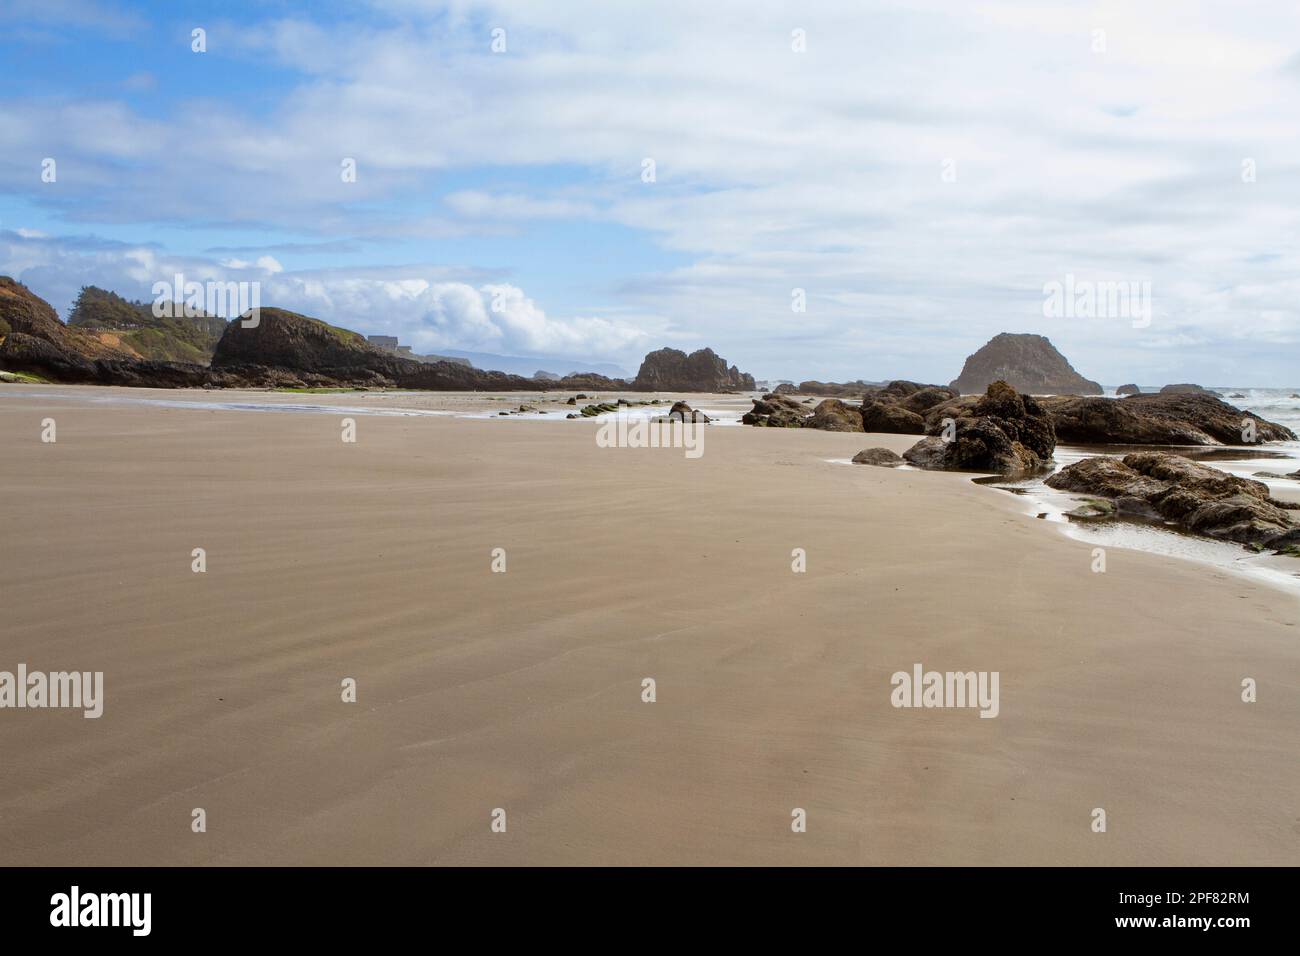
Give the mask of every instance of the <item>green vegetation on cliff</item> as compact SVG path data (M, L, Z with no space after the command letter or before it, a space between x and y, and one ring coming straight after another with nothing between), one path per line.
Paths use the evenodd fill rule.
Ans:
M122 346L147 359L208 364L226 325L226 320L213 316L160 318L153 315L152 306L147 303L127 300L113 292L88 285L82 289L68 317L68 326L114 335Z

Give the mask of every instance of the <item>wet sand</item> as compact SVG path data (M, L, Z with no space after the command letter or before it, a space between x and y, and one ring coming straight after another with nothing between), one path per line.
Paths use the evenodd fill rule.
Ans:
M20 388L36 397L0 396L5 539L1 668L103 670L107 701L98 721L67 710L0 710L0 860L13 864L1295 864L1300 861L1300 633L1296 597L1237 575L1144 553L1110 548L1106 574L1092 573L1092 548L1023 513L1015 497L959 476L830 464L874 444L904 450L913 438L710 426L700 459L673 449L597 448L594 423L359 415L356 444L343 444L337 416L91 404L88 399L144 390ZM890 675L918 661L928 669L999 671L1000 713L892 708ZM396 399L360 394L283 397L293 403L415 402L419 407L493 407L482 396ZM263 401L265 393L152 393L198 401ZM58 443L40 442L41 418L56 418ZM1258 703L1240 701L1244 677L1259 681ZM791 549L806 549L807 573L791 572ZM790 832L794 807L807 810L807 833ZM357 703L341 702L340 681L357 680ZM492 573L492 548L506 549L507 573ZM190 571L195 547L207 549L207 573ZM191 811L206 810L207 833L191 833ZM1107 833L1091 832L1095 807L1107 810ZM506 809L507 832L491 832L493 809ZM657 702L641 702L645 677L656 680Z

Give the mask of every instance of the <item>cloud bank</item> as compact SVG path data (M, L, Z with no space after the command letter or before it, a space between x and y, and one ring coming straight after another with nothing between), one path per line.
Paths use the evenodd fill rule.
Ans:
M211 70L268 64L292 77L263 90L270 108L254 112L233 95L146 113L117 98L56 91L43 99L0 99L0 184L62 225L37 261L11 240L0 266L53 284L55 268L139 276L167 257L162 250L95 248L89 235L158 221L235 224L312 243L388 244L395 264L425 241L474 241L476 261L353 269L321 262L275 275L276 303L379 331L409 325L418 346L564 352L623 359L646 344L710 345L762 376L952 378L966 354L1000 330L1047 333L1086 375L1107 380L1296 384L1289 352L1300 343L1300 251L1299 8L1284 2L1188 9L1186 3L848 2L813 0L796 8L733 2L629 5L564 0L543 4L382 0L345 21L300 16L209 25ZM563 229L630 230L663 255L622 253L612 276L589 277L582 261L562 263L564 300L547 314L501 272L527 266L486 253L493 238ZM1145 329L1116 318L1063 320L1043 316L1043 286L1071 274L1085 281L1150 281L1154 316ZM57 190L35 181L39 156L61 157ZM483 281L459 282L439 270L492 273ZM340 182L342 159L356 159L356 182ZM792 290L804 289L807 311L791 311ZM505 51L491 52L492 30L504 29Z

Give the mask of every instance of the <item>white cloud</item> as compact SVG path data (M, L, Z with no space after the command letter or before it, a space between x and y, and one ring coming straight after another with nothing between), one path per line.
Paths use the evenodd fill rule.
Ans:
M546 315L522 289L510 284L430 280L420 267L390 267L359 274L334 271L288 272L271 255L252 261L230 258L216 262L200 258L170 255L158 249L115 243L79 242L0 232L0 262L15 264L14 274L65 314L83 284L101 285L132 299L151 301L153 284L183 274L188 281L247 281L260 283L261 305L284 308L370 334L396 334L419 351L453 348L521 354L637 358L647 350L649 339L641 330L599 317L554 318Z
M25 156L61 155L60 208L87 221L137 222L143 209L165 209L178 220L252 222L319 238L497 235L534 222L577 220L617 223L645 233L690 263L654 276L632 265L611 306L676 340L708 345L762 375L953 377L964 355L1001 329L1045 332L1089 376L1125 380L1160 374L1246 382L1294 378L1280 346L1300 345L1294 238L1300 228L1299 7L1285 2L1188 10L1180 1L1072 3L811 0L798 6L668 0L653 7L580 0L536 4L386 0L372 5L396 22L335 27L298 20L270 22L228 37L240 56L268 57L301 76L266 116L251 115L233 100L158 121L113 102L0 103L0 174L7 183L34 180ZM520 294L503 314L484 309L485 288L399 274L393 279L283 275L284 288L306 304L378 325L398 317L444 347L608 350L631 347L628 327L600 319L551 319ZM1119 322L1051 323L1041 317L1042 284L1067 274L1151 279L1157 318L1144 332ZM583 172L583 187L491 184L494 167L552 165ZM435 198L446 173L468 167L485 183L395 211L384 203ZM488 53L489 25L508 29L509 52ZM809 313L789 312L793 286L808 289ZM342 156L358 159L357 183L339 183ZM790 51L790 30L807 30L807 53ZM656 159L657 182L639 181L642 158ZM1258 182L1240 181L1245 158L1258 164ZM149 176L125 175L121 163L146 164ZM955 161L956 182L940 178L946 159ZM1092 51L1096 29L1105 30L1105 52Z

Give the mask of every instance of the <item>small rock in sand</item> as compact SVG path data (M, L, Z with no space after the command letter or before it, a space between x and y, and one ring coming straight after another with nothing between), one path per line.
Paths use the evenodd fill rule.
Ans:
M863 464L884 467L896 467L904 463L903 458L889 449L881 447L874 447L860 452L852 458L852 462L856 464Z

